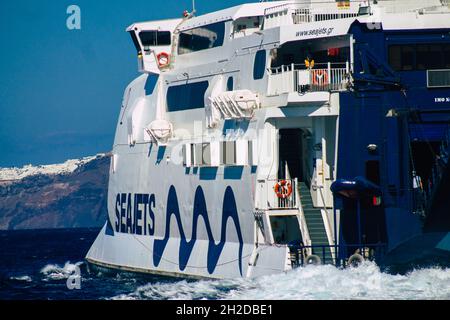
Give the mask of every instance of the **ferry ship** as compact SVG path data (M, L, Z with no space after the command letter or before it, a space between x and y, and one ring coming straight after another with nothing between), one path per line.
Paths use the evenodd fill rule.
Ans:
M450 257L450 167L448 159L450 140L450 3L444 0L364 1L339 1L307 0L249 3L199 16L186 11L175 19L136 23L127 28L136 49L140 75L125 89L111 156L108 201L108 219L86 256L88 264L102 268L188 278L248 278L287 271L308 264L356 265L366 260L374 260L379 264L404 263Z

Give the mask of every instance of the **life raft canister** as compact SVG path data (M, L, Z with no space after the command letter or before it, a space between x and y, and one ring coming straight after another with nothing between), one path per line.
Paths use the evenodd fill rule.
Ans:
M315 85L327 85L329 84L329 80L327 71L319 69L320 70L312 70L312 83Z
M160 52L162 53L157 54L157 56L156 56L158 64L160 68L168 66L170 63L170 56L169 54L165 52Z
M290 182L285 180L282 180L275 184L274 189L275 192L278 198L283 199L289 198L292 193L292 186Z

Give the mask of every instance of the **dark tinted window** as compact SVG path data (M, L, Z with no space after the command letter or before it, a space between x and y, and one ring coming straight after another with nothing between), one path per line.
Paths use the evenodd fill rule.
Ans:
M223 45L225 30L225 22L220 22L185 31L181 33L180 32L178 53L183 54L207 49L221 46Z
M394 45L389 47L389 62L392 68L397 71L401 70L401 46Z
M138 34L144 47L144 50L148 50L150 46L157 46L170 45L171 43L171 33L168 31L159 31L156 30L152 31L142 31Z
M201 82L174 86L168 87L167 98L167 106L169 112L200 108L204 108L204 96L209 84L208 81L203 81Z
M446 68L450 68L450 44L446 44L448 45L444 45L443 51L444 61L444 67Z
M253 73L253 78L256 80L262 79L264 76L266 65L266 51L264 50L260 50L256 53L255 57Z
M425 70L427 69L428 61L428 45L419 45L418 44L416 53L417 65L417 69L420 70Z
M426 70L450 68L450 44L441 44L437 43L435 44L400 45L393 45L389 47L389 62L392 68L397 71Z
M401 49L401 56L402 66L401 70L404 71L410 71L414 69L414 62L415 64L414 57L414 47L412 46L402 46Z
M366 162L366 178L370 181L378 185L380 185L380 165L379 161L373 160Z
M227 81L227 91L233 91L234 87L233 81L233 77L229 77Z
M416 68L419 70L437 69L445 67L444 66L443 46L436 44L421 44L416 46L416 55L417 63Z
M438 44L436 45L429 45L429 62L427 70L428 69L436 69L443 68L443 46Z

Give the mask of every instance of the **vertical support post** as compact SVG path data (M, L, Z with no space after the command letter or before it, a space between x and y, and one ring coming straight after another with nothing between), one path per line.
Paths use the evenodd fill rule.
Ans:
M350 71L353 72L354 70L354 40L353 35L350 35Z
M295 83L294 78L295 74L294 67L294 63L291 64L290 80L290 84L291 86L292 84L292 88L290 85L289 91L290 92L298 91L297 90L296 86L295 88Z
M327 188L326 181L326 179L329 179L328 161L327 156L327 138L328 138L326 129L327 127L326 117L322 117L321 120L321 149L322 169L321 167L322 173L322 178L321 185L324 189ZM321 201L323 201L322 206L326 207L326 199L327 194L325 194L323 200L321 198Z
M328 82L328 86L330 90L333 82L331 71L331 64L329 61L327 64Z
M283 67L283 87L284 91L282 92L286 93L289 92L289 73L288 75L289 65L288 67L287 65Z

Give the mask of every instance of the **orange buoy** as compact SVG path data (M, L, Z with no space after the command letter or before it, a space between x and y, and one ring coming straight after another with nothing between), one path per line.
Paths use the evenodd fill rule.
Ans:
M320 70L312 70L312 83L315 85L327 85L329 84L328 73L324 70L318 69Z
M274 189L275 192L278 198L283 199L289 198L292 193L292 186L290 182L285 180L282 180L275 184Z
M159 67L162 68L168 66L170 63L170 56L169 54L165 52L160 52L162 53L157 54L157 56L156 56Z

